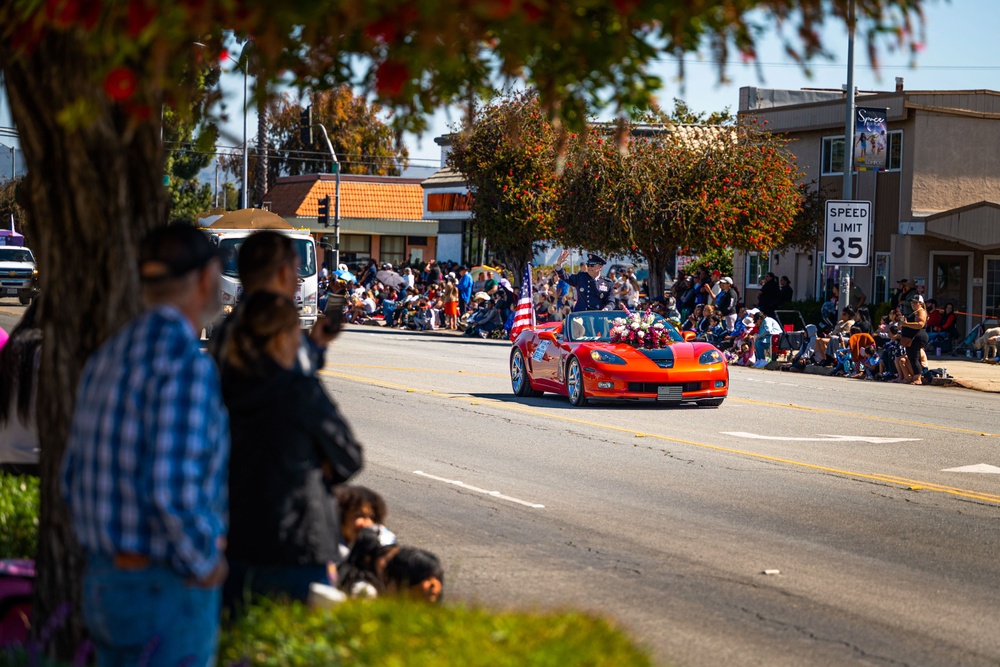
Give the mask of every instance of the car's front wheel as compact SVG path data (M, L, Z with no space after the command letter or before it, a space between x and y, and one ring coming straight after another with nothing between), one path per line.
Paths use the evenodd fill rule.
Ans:
M515 394L520 397L536 397L541 396L543 392L539 391L533 389L528 375L526 363L523 355L520 349L515 347L511 355L510 366L510 372L512 388Z
M567 392L569 400L574 406L581 407L587 405L587 399L584 387L584 380L581 366L577 358L573 357L569 362L566 373L567 387Z

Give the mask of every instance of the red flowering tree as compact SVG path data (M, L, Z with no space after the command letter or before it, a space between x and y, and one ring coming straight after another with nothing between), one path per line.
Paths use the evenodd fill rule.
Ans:
M457 134L447 163L463 174L473 194L471 207L477 232L486 243L488 253L498 257L519 276L533 255L536 244L553 237L553 206L556 195L556 167L557 133L539 104L537 94L531 92L512 94L499 98L476 112L471 129Z
M650 272L650 293L660 295L669 258L680 248L694 254L728 247L761 251L784 247L806 235L800 231L803 195L796 181L799 175L783 138L760 130L754 123L742 121L720 125L622 125L613 132L597 127L570 153L557 207L557 223L562 241L611 254L628 254L646 259Z
M826 16L847 17L848 0L721 0L711 3L650 0L391 0L274 3L270 0L8 0L0 4L0 65L27 166L27 213L33 221L44 299L39 317L45 338L40 369L38 417L41 441L42 506L36 617L51 620L59 603L78 604L80 561L60 498L57 475L73 410L74 392L85 359L109 334L139 310L136 254L138 238L167 219L167 197L163 184L164 159L160 123L165 106L184 114L202 94L187 74L206 63L217 63L228 44L254 39L252 75L258 96L279 78L316 91L346 82L363 87L394 111L394 130L422 128L426 111L472 98L498 78L526 80L537 88L542 109L568 127L581 126L594 107L611 104L619 109L648 106L659 81L646 73L647 62L661 53L682 54L706 46L721 63L733 48L752 59L760 22L770 18L780 26L793 24L789 46L802 59L822 52L818 28ZM865 30L874 35L893 31L904 44L917 45L911 19L919 16L923 0L866 0L859 8ZM56 652L68 656L82 634L78 615L73 613L51 642Z

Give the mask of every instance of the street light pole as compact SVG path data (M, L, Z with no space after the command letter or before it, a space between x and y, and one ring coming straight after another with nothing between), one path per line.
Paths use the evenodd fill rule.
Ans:
M241 208L248 208L248 144L247 127L248 105L248 78L249 54L248 49L253 44L252 40L248 40L242 49L238 60L227 54L225 56L243 70L243 113L242 180Z
M847 79L845 119L844 154L842 199L850 201L853 197L853 146L855 106L854 83L854 60L855 26L856 19L855 10L855 0L849 0L848 19L849 34L848 42Z
M339 161L334 150L327 131L324 125L319 123L332 158L335 172L335 192L334 215L334 233L335 237L334 254L334 264L339 270L340 260L340 210L339 206L340 196L340 166Z

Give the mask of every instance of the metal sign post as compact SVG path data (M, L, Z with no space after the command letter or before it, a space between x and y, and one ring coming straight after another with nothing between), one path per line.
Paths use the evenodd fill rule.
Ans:
M872 203L867 201L829 200L826 203L825 228L825 257L830 264L839 266L868 266L870 262L870 250L872 234ZM841 279L840 293L841 297L838 304L841 309L845 306L850 305L851 277L845 274Z

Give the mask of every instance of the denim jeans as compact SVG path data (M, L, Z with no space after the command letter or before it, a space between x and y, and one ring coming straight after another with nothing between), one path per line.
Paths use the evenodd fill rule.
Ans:
M758 334L755 338L754 343L756 360L760 361L769 359L770 355L772 338L772 334Z
M87 559L87 569L83 584L83 615L97 652L98 664L102 667L124 667L134 665L153 667L198 667L215 665L221 597L220 588L206 589L188 583L186 578L164 565L154 564L137 571L116 569L109 557L90 554Z

